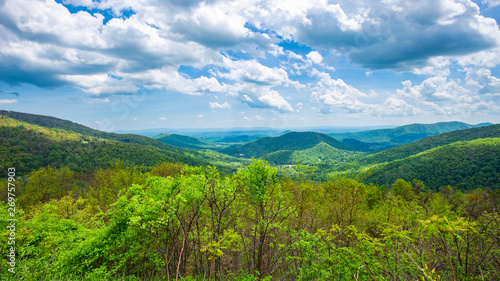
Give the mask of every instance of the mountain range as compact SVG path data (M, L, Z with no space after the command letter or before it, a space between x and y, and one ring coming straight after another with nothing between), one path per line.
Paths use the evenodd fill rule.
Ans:
M170 162L197 166L216 165L223 172L230 173L243 166L253 158L262 158L274 165L292 167L298 163L315 167L314 178L320 180L333 175L346 174L366 174L367 181L380 184L390 184L400 177L406 180L421 179L430 188L435 189L447 185L468 189L479 187L486 188L499 188L500 176L500 125L481 124L471 125L460 122L451 122L431 124L413 124L399 127L348 133L291 132L287 130L276 136L268 136L242 143L245 135L230 133L225 137L220 134L216 141L175 134L164 133L151 137L129 134L108 133L92 129L73 122L52 117L9 111L0 111L0 152L3 156L0 164L0 168L15 166L25 174L44 166L62 167L66 166L75 171L85 171L112 165L113 161L124 161L129 164L150 167L162 162ZM247 139L257 138L255 134L247 135ZM280 171L287 174L292 168Z

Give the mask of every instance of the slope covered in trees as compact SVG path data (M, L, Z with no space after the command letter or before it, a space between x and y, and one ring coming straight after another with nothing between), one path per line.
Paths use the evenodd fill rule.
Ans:
M242 155L247 158L262 158L273 152L291 150L289 151L298 150L304 150L312 148L321 143L325 143L334 148L339 149L353 151L353 148L340 142L329 136L324 134L312 132L290 132L277 137L267 137L241 145L235 145L221 150L222 153L237 156Z
M221 148L222 145L209 141L197 138L182 135L174 134L168 134L164 133L153 137L155 139L163 143L174 146L182 148L193 149L214 149Z
M0 116L0 152L2 156L0 166L3 170L9 167L16 167L19 171L18 175L49 165L53 167L68 167L74 171L85 171L108 166L113 162L119 159L131 164L138 165L152 166L161 162L175 162L193 165L205 165L209 163L186 155L151 146L127 143L83 135L60 129L52 129L30 124L4 116Z
M93 129L67 120L63 120L55 117L8 111L1 110L0 115L8 117L31 124L51 129L61 129L70 132L74 132L82 135L105 139L118 141L126 143L132 143L151 146L179 153L183 153L178 148L144 136L129 134L123 134L109 133Z
M489 126L466 129L440 134L422 139L409 144L403 145L372 154L366 156L358 159L353 163L354 167L361 167L378 163L382 163L405 158L425 151L431 149L448 144L461 141L466 141L484 138L500 138L500 124L489 125Z
M475 127L474 125L470 125L462 122L440 122L442 123L428 124L412 124L389 129L383 129L373 130L351 133L328 134L331 136L342 141L347 140L347 143L354 143L353 140L363 143L366 146L373 148L373 150L380 150L404 144L410 143L429 136L453 131L466 129ZM480 126L490 125L492 124L486 123L475 125Z
M266 156L266 160L275 165L294 165L300 162L300 163L308 165L313 164L335 165L350 161L359 157L360 154L364 155L364 153L353 151L338 149L324 142L321 142L313 147L299 150L282 150L271 153Z
M455 142L450 144L431 149L421 153L402 159L375 165L373 168L372 175L368 178L369 182L375 182L381 184L386 184L391 183L399 179L409 180L416 179L422 180L429 188L436 190L440 187L449 185L462 190L481 188L500 189L500 138L485 138L468 141Z
M0 185L13 188L0 188L0 208L11 209L15 196L16 216L16 274L6 272L10 267L6 259L0 259L0 276L9 276L16 280L332 280L500 280L498 256L500 252L500 188L499 183L500 125L469 129L429 137L416 142L371 155L358 151L326 135L315 133L290 133L237 146L247 157L260 150L254 157L265 157L275 164L289 164L286 170L271 166L264 160L238 159L209 150L191 150L171 147L158 141L164 148L103 138L74 132L86 128L66 123L44 127L1 115L0 120L0 170L15 167L15 176L0 179ZM0 212L0 227L5 228L11 217L8 212ZM0 245L7 245L11 235L8 230L0 233ZM369 174L350 178L345 175L348 168L354 173L369 170ZM11 254L11 248L0 247L2 257ZM324 176L321 181L311 180L319 174ZM113 135L96 131L88 134ZM207 166L207 160L220 167Z

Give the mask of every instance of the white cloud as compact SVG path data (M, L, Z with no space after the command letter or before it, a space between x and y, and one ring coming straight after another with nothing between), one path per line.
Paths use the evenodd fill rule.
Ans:
M493 7L500 6L500 0L483 0L482 3L488 5L486 6Z
M164 121L168 119L166 117L162 117L158 119Z
M309 60L315 64L320 64L323 60L323 58L320 53L316 51L312 51L306 56Z
M359 98L368 96L354 87L345 83L342 79L332 79L330 75L324 72L316 72L315 74L319 79L315 86L312 87L312 97L314 98L324 106L331 108L332 107L345 108L355 112L366 111L370 106L360 101Z
M0 105L9 104L17 103L19 101L16 99L0 99Z
M204 115L200 114L199 113L198 118L204 118Z
M91 105L95 104L104 103L108 103L111 101L107 98L88 98L90 99L85 99L84 102Z
M62 75L61 78L63 80L70 81L77 87L81 89L85 92L91 95L98 96L104 94L110 94L137 93L137 88L132 82L125 80L120 80L113 77L107 74L100 74L98 75Z
M397 98L390 97L385 100L382 104L373 108L372 113L373 115L382 116L390 116L395 117L408 116L412 116L421 113L421 111L415 107L409 104L405 101Z
M279 95L279 93L273 90L270 90L270 91L266 93L262 93L258 98L258 100L264 104L278 109L281 111L293 112L293 108L292 107L283 97Z
M216 0L164 1L150 0L132 1L110 0L101 1L81 0L63 0L64 4L88 7L92 12L70 13L68 9L52 0L3 0L0 12L0 80L13 85L31 84L46 88L69 86L80 89L91 97L83 101L92 104L108 102L107 96L115 94L135 94L141 88L158 89L191 95L228 95L252 107L291 112L295 110L283 95L283 88L294 88L299 92L307 91L327 112L339 107L354 112L373 112L374 104L367 102L375 95L367 95L355 87L318 70L335 70L327 63L338 62L320 54L336 53L340 67L345 60L355 62L369 76L377 69L388 69L428 76L420 85L412 85L409 81L393 96L379 97L378 102L387 110L397 115L394 105L399 104L411 115L411 106L442 112L455 112L462 108L491 109L499 93L499 80L490 73L500 62L500 31L494 19L484 17L476 4L469 0L427 0L412 2L396 0L372 1L365 0L332 2L327 0L268 0L256 1L240 0L224 1ZM276 44L283 38L305 47L306 52L296 53ZM447 78L458 65L468 74L465 82ZM204 74L191 77L178 71L182 65L200 70ZM319 81L306 89L300 82L307 81L306 74ZM111 13L116 17L106 22L99 10ZM229 104L210 103L211 108L232 108ZM499 0L483 0L490 7L499 6ZM299 102L292 96L291 104ZM124 11L134 11L129 15L124 15ZM298 112L303 106L296 106Z
M220 104L216 102L210 102L209 105L211 109L230 109L232 106L227 102L222 103L224 104Z
M458 115L476 111L493 111L498 107L492 102L485 101L480 95L480 91L484 88L479 84L478 80L487 79L495 84L497 80L491 79L495 77L490 77L488 72L481 71L474 73L468 71L468 77L465 84L463 82L439 76L431 77L423 81L421 84L413 86L410 81L402 81L403 89L397 89L397 95L411 101L421 108L426 108L432 112L445 115Z
M277 86L289 82L288 76L286 71L280 68L272 68L265 66L258 62L253 60L245 61L232 61L226 60L225 65L230 71L227 73L223 72L219 72L218 76L236 81L242 83L249 83L254 84L260 86Z

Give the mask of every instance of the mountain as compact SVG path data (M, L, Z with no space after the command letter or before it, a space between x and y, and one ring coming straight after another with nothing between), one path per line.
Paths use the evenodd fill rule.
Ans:
M401 178L408 181L415 179L423 180L425 185L435 190L444 185L450 185L461 189L488 188L500 188L500 172L498 168L500 164L500 124L478 127L450 132L427 137L423 139L376 153L348 159L346 163L329 168L336 173L344 173L348 171L354 174L369 172L368 182L380 184L391 184L397 179Z
M356 150L351 147L336 140L328 135L314 132L290 132L277 137L268 137L253 141L240 145L235 145L221 150L220 152L230 155L251 158L253 157L258 158L265 157L271 153L281 151L289 151L304 150L312 148L321 143L325 143L334 148L343 150L352 151Z
M192 156L152 146L99 138L61 129L49 128L32 124L11 118L0 114L0 155L4 156L0 159L0 170L9 167L16 167L19 175L25 174L33 170L49 165L56 167L68 166L72 170L83 172L93 170L100 167L109 167L113 162L120 161L133 165L153 166L161 162L169 162L193 165L208 165L208 163Z
M320 142L313 147L300 150L280 150L269 154L265 157L272 165L293 165L299 163L307 165L314 164L316 165L321 164L322 166L327 165L334 165L341 164L356 158L361 152L351 151L336 148L324 142Z
M163 143L174 146L182 148L193 149L214 149L221 148L222 145L209 141L192 137L182 135L174 134L166 134L165 133L152 137L155 139Z
M377 151L400 145L405 144L430 136L443 133L459 130L490 125L490 123L484 123L476 125L471 125L461 122L440 122L442 123L428 124L412 124L389 129L372 130L360 132L348 133L344 133L328 134L331 136L359 149L366 151L372 150Z
M376 165L371 168L371 174L368 179L368 182L383 184L389 184L394 182L398 179L403 179L409 181L415 179L422 180L427 187L436 191L439 187L448 185L463 190L470 190L479 188L486 189L500 189L500 138L482 138L474 140L456 142L430 149L418 154L410 156L406 158Z
M461 141L467 141L484 138L500 138L500 124L496 124L483 127L479 127L455 131L436 135L425 138L414 142L389 149L373 154L371 154L357 160L358 165L363 166L401 159L441 146Z
M31 124L52 129L61 129L70 132L74 132L83 135L104 139L118 141L126 143L132 143L156 147L162 149L179 153L183 153L178 148L144 136L129 134L121 134L105 132L93 129L77 123L49 116L40 115L9 111L0 110L0 115L5 116Z

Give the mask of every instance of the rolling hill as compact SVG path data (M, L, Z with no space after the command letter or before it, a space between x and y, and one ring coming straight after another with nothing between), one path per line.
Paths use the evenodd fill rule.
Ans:
M496 189L500 187L500 161L500 124L486 126L449 132L428 137L414 142L389 149L376 153L350 159L347 163L330 167L334 174L339 173L343 174L347 171L354 174L369 172L368 182L380 184L389 184L400 178L407 180L418 179L424 181L425 185L435 190L444 185L450 185L461 189L490 188Z
M0 115L5 116L31 124L52 129L61 129L70 132L74 132L83 135L104 139L117 141L125 143L135 143L135 144L151 146L170 151L180 153L184 152L178 148L148 137L132 134L124 134L110 133L93 129L74 122L53 117L40 115L9 111L0 110Z
M181 148L194 149L213 149L222 148L223 146L219 144L206 140L201 139L193 137L175 134L168 134L164 133L159 135L153 137L153 138L163 143Z
M363 155L366 153L339 149L334 147L324 142L320 142L313 147L300 150L282 150L270 153L266 158L272 165L293 165L299 163L307 165L313 164L332 165L338 165L356 158L361 154Z
M484 123L475 125L471 125L461 122L439 122L441 123L429 124L412 124L389 129L370 130L361 132L347 133L334 133L329 135L345 143L365 151L380 151L388 148L413 142L426 137L447 132L491 125L490 123Z
M445 133L432 136L410 143L365 156L356 160L356 164L361 167L363 166L392 161L405 158L437 147L461 141L467 141L484 138L500 138L500 124L496 124L483 127L472 128Z
M325 143L333 148L350 151L356 150L347 145L342 143L331 137L325 134L310 132L290 132L277 137L268 137L253 141L240 145L236 145L220 150L220 152L230 155L248 158L264 158L273 152L284 151L289 151L304 150L312 148L321 143Z
M500 189L500 138L482 138L474 140L454 142L446 145L437 147L402 159L375 165L371 167L372 173L367 182L382 184L390 184L399 179L410 181L414 179L422 180L427 187L436 190L440 187L449 185L462 190L468 190L480 188L496 189Z
M9 167L16 167L20 175L25 174L33 170L49 165L56 167L68 166L72 170L84 172L101 167L106 167L118 160L133 165L139 165L152 166L161 162L170 162L194 165L208 165L208 162L200 160L189 155L184 155L175 151L171 151L152 146L124 142L94 137L60 129L49 128L31 124L5 116L0 116L0 153L2 157L0 161L0 170Z

